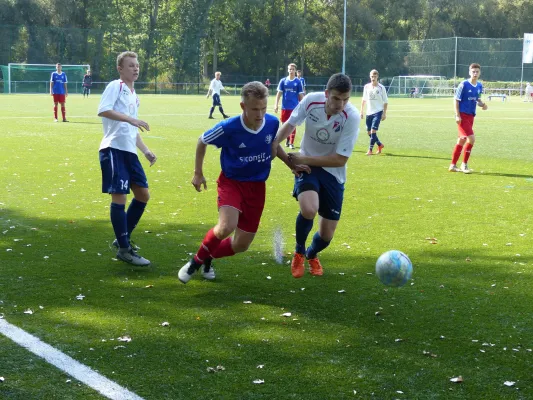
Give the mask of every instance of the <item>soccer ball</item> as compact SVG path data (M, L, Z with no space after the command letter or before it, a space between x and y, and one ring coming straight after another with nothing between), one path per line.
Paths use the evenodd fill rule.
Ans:
M388 286L398 287L404 285L411 277L413 269L412 264L407 255L400 251L396 250L391 250L382 254L378 259L376 263L376 274L382 283Z

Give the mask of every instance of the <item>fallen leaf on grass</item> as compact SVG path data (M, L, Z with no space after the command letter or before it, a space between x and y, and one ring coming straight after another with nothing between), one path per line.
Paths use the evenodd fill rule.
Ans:
M255 384L264 384L264 380L260 379L257 379L252 382Z
M286 313L281 314L281 316L286 317L291 317L292 315L292 313L288 312Z
M119 341L122 342L131 342L131 337L127 336L123 336L116 339Z
M169 322L166 322L166 321L162 323L161 326L164 327L169 327L170 326Z
M463 380L462 376L458 376L458 377L451 378L450 381L454 383L462 383L463 381Z
M24 311L24 314L29 314L29 315L33 314L33 311L30 309L28 309Z
M504 384L506 386L511 387L515 385L515 382L513 381L505 381Z
M78 300L82 300L86 297L84 295L80 294L76 296L76 299Z

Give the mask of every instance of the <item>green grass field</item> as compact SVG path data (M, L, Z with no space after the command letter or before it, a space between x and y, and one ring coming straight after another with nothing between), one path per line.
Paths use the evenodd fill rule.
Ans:
M191 185L196 138L214 122L206 118L210 103L203 96L141 96L140 117L151 124L144 140L159 157L155 166L146 169L151 189L151 203L132 237L154 266L141 270L116 261L109 245L114 235L108 218L110 198L102 193L98 149L102 134L101 120L96 116L99 97L69 96L67 106L69 123L54 123L50 96L0 96L1 149L0 166L0 316L146 399L533 399L533 328L532 323L533 267L533 106L514 99L507 103L491 101L487 112L479 111L475 126L477 141L468 165L476 171L471 175L446 172L457 135L451 99L391 99L387 121L382 123L379 136L386 146L382 156L365 156L368 138L363 129L349 163L343 215L332 245L321 254L325 276L293 279L288 264L276 265L272 256L272 235L277 226L284 230L286 263L294 244L293 231L298 207L291 195L292 175L279 160L274 161L261 227L249 252L215 262L217 279L211 283L196 276L185 286L177 280L177 271L197 249L206 231L216 223L216 179L220 170L217 150L209 147L204 168L209 190L198 194ZM0 334L0 399L99 399L103 396L53 367ZM393 248L409 254L414 266L413 280L402 288L385 288L373 273L377 256ZM225 111L231 115L239 114L239 97L224 96ZM211 374L206 368L220 365L226 369ZM451 383L450 378L463 377L464 383ZM121 336L130 336L132 342L118 342ZM359 108L360 98L351 100ZM505 381L517 382L510 388Z

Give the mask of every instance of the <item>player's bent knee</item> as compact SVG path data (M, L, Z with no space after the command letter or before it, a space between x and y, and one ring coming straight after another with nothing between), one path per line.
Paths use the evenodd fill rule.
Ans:
M316 216L318 212L318 210L314 208L309 208L303 207L305 208L301 208L301 215L306 219L314 219Z

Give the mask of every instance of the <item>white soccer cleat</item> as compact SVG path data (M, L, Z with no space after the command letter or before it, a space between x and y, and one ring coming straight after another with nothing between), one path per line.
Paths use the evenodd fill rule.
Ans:
M451 172L461 172L461 171L456 165L452 164L449 167L448 171Z
M150 266L150 261L139 255L130 247L127 249L119 249L116 255L117 259L136 266Z
M200 265L196 264L192 258L191 260L186 263L179 271L178 274L178 278L182 283L186 284L191 278L194 273L199 269Z
M466 174L470 174L474 171L471 169L469 169L467 164L466 163L462 163L461 166L460 171Z

